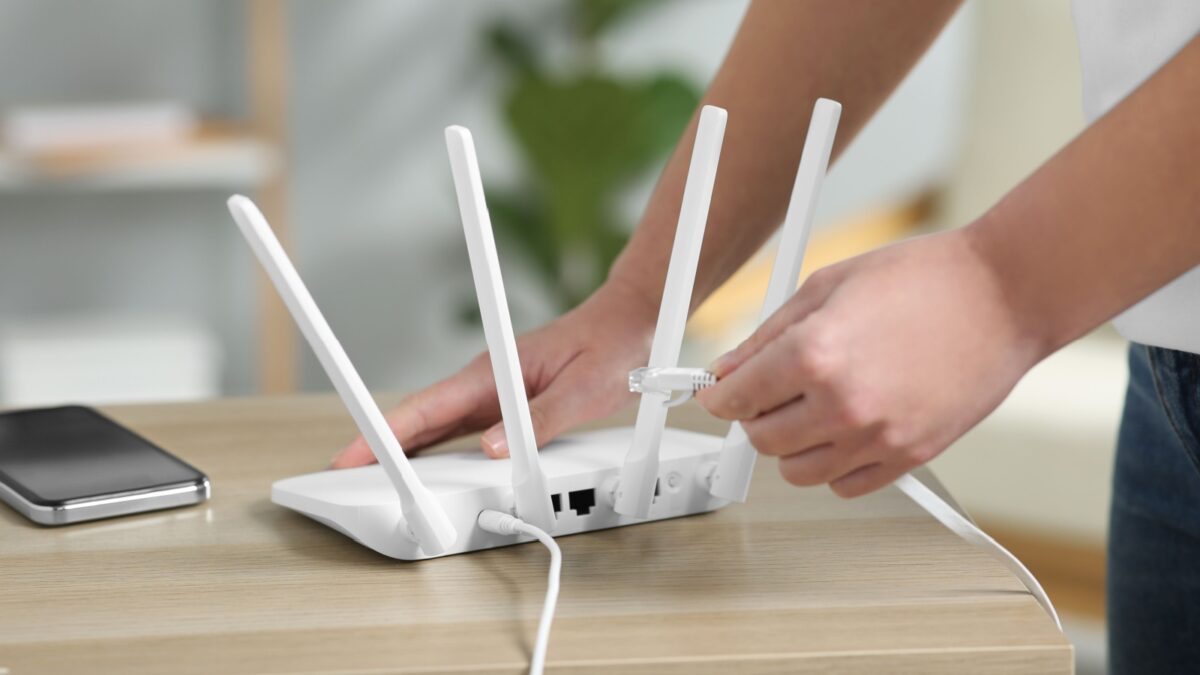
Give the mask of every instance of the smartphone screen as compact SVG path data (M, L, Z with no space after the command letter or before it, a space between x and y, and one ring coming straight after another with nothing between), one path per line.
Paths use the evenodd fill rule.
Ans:
M49 507L57 507L75 501L183 484L193 484L206 479L201 472L93 409L80 406L18 411L0 414L0 482L32 504Z

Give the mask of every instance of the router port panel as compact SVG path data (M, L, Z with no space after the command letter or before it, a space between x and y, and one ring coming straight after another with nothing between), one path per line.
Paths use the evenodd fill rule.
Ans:
M578 516L587 516L596 505L596 491L593 487L588 489L572 491L568 493L568 504L570 509Z
M542 450L547 492L558 509L553 535L557 537L702 513L720 508L727 502L712 496L699 478L718 458L724 439L670 428L664 429L659 496L651 506L648 519L639 519L615 513L609 491L619 477L622 450L628 448L633 430L629 427L578 433ZM404 524L393 485L379 464L333 472L320 472L285 479L273 485L272 500L332 526L366 546L396 559L417 560L429 557L419 550L410 537L396 536L397 524ZM424 455L413 460L414 470L442 504L460 536L447 554L493 548L532 540L531 536L505 536L484 531L475 524L481 510L514 511L510 469L505 463L489 460L476 451Z

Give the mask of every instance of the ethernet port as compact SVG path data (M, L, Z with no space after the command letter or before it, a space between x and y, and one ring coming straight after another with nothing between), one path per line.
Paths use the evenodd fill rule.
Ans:
M568 492L568 505L577 515L582 516L588 515L596 503L595 489L588 489Z

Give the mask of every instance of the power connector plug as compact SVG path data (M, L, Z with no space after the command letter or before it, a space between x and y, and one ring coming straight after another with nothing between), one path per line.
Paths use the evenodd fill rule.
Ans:
M522 534L534 537L547 548L551 556L547 589L530 666L529 675L541 675L544 669L545 660L550 630L554 615L559 592L562 560L561 550L554 539L546 532L510 514L486 508L477 515L477 523L481 529L498 535L518 535Z

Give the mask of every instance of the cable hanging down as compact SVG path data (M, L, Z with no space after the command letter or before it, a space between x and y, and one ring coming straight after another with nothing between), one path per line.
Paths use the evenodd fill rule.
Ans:
M895 481L895 486L943 525L969 543L988 551L1008 568L1022 583L1053 620L1057 627L1062 631L1062 625L1056 610L1041 585L1030 571L1010 552L994 539L956 510L924 484L910 474L905 474Z
M1010 552L913 476L907 473L895 482L896 487L942 524L967 542L988 551L1005 565L1025 586L1061 630L1061 622L1051 601L1034 575ZM630 391L637 393L656 392L672 397L664 405L671 408L691 398L694 392L715 385L717 376L705 369L680 367L662 368L643 367L630 371L628 381Z
M561 550L554 538L538 527L529 524L510 514L488 509L481 512L477 519L478 525L486 531L502 535L517 535L522 534L534 537L548 549L551 559L549 568L547 589L530 664L529 675L542 675L544 669L550 631L554 616L559 592L562 560Z

